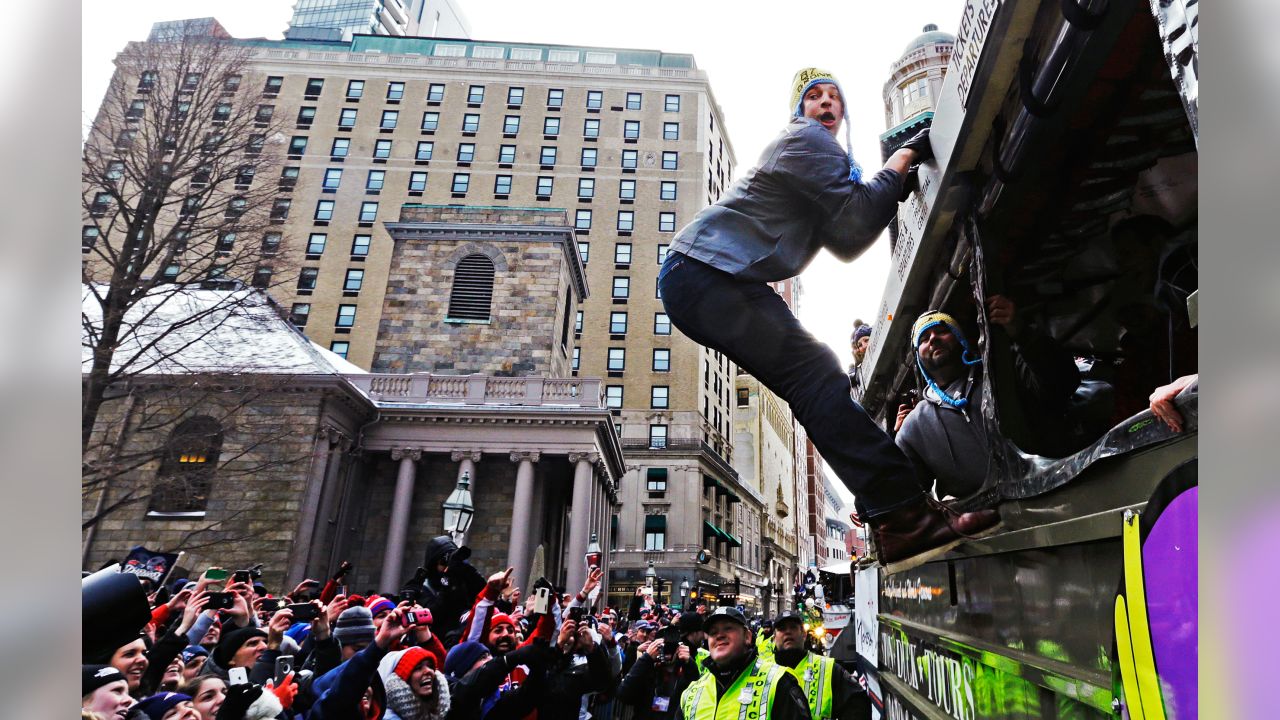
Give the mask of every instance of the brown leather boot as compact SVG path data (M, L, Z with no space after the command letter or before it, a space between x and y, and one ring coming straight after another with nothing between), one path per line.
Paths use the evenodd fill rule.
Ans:
M887 575L916 567L946 553L966 539L974 539L992 534L998 530L1000 521L998 512L994 509L960 513L927 496L922 496L921 501L869 520L876 542L878 559Z

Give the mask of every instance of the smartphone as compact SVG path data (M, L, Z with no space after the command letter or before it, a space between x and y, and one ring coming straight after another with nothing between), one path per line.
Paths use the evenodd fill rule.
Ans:
M234 583L249 583L251 580L251 574L249 570L238 570L234 572L233 579Z
M238 685L244 685L249 683L247 669L242 667L234 667L228 669L229 684L233 686Z
M309 622L317 617L318 614L315 606L309 603L302 603L298 604L290 604L286 607L291 611L295 622Z
M645 595L653 595L654 591L653 587L646 586L641 588L641 592Z
M568 619L572 620L576 622L580 622L583 615L583 608L580 606L572 606L568 608Z
M403 602L407 601L412 602L417 602L419 595L418 591L411 589L400 590L398 597L398 602Z
M221 568L210 568L203 574L206 579L217 581L225 581L229 576L229 571Z
M280 687L286 676L293 672L294 668L294 656L290 655L280 655L275 662L274 687Z
M224 592L207 593L208 602L204 608L213 610L230 609L234 607L234 600L233 593Z
M550 612L551 599L550 589L546 587L539 587L535 592L533 614L546 614Z
M681 637L678 628L669 626L661 631L660 636L663 642L663 648L662 653L665 658L674 658L677 652Z

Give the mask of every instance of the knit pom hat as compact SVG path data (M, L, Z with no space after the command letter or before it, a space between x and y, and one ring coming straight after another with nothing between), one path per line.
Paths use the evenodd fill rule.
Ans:
M928 329L940 325L946 326L957 339L963 349L961 360L964 365L973 366L982 362L981 357L974 355L959 325L951 315L938 310L930 310L921 314L913 325L911 336L912 349L921 373L938 398L944 403L958 409L964 409L968 404L968 398L951 398L940 388L924 368L919 356L918 350L921 338Z
M380 596L371 596L366 599L365 604L368 608L371 614L375 616L381 612L394 610L396 606L395 602L387 598Z
M810 67L799 70L793 77L791 99L792 117L804 117L803 100L806 93L814 86L825 83L834 84L840 95L843 112L842 119L845 131L845 147L850 165L849 179L856 183L860 182L862 175L862 168L853 157L851 149L850 130L850 124L848 120L847 98L838 81L832 73L818 68Z
M467 641L458 644L449 650L445 662L445 673L448 678L455 679L465 676L482 656L491 654L487 647L476 641Z
M865 324L857 326L853 332L851 338L851 342L857 342L861 337L870 336L872 333L873 329L872 325Z
M367 643L373 641L375 634L375 628L373 623L372 614L366 606L349 607L340 614L336 622L332 635L342 647L362 642Z
M421 647L415 646L404 651L395 665L394 669L394 673L407 683L410 675L417 666L421 663L432 658L431 654Z

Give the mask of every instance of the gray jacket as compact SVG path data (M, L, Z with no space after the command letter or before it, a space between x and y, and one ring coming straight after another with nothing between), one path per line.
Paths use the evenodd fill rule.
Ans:
M843 261L851 261L871 245L895 214L905 179L895 170L884 169L860 183L850 182L848 156L833 136L815 120L795 117L763 153L758 165L732 186L718 202L702 209L676 236L670 248L729 273L742 280L772 282L797 276L824 246Z
M925 396L908 415L894 440L911 461L926 493L932 480L937 480L936 495L940 498L950 495L961 499L980 490L986 477L990 455L981 407L981 371L976 371L967 394L969 405L964 412L938 401L932 388L925 388ZM965 391L970 377L966 374L947 386L944 391L954 398Z

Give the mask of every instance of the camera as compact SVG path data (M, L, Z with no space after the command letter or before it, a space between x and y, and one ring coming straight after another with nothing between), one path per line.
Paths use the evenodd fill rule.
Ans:
M308 622L314 619L319 615L314 605L307 603L300 603L298 604L290 604L286 607L292 612L294 621L299 622Z
M433 619L429 610L407 610L401 617L401 625L404 627L411 627L419 625L429 624Z
M568 608L568 619L573 620L576 624L581 622L583 615L583 608L580 606L572 606Z
M208 602L204 608L211 610L230 609L234 607L234 594L227 592L216 592L207 594Z
M401 602L417 602L420 596L420 591L410 588L405 588L398 593L397 604Z
M251 572L248 570L238 570L234 572L233 579L233 583L249 583L251 580Z
M680 632L677 627L669 626L660 631L659 637L663 644L662 654L661 658L663 661L674 660L678 651L681 638Z
M277 658L275 662L274 681L273 685L278 688L283 682L285 677L294 671L294 656L290 655L282 655Z

